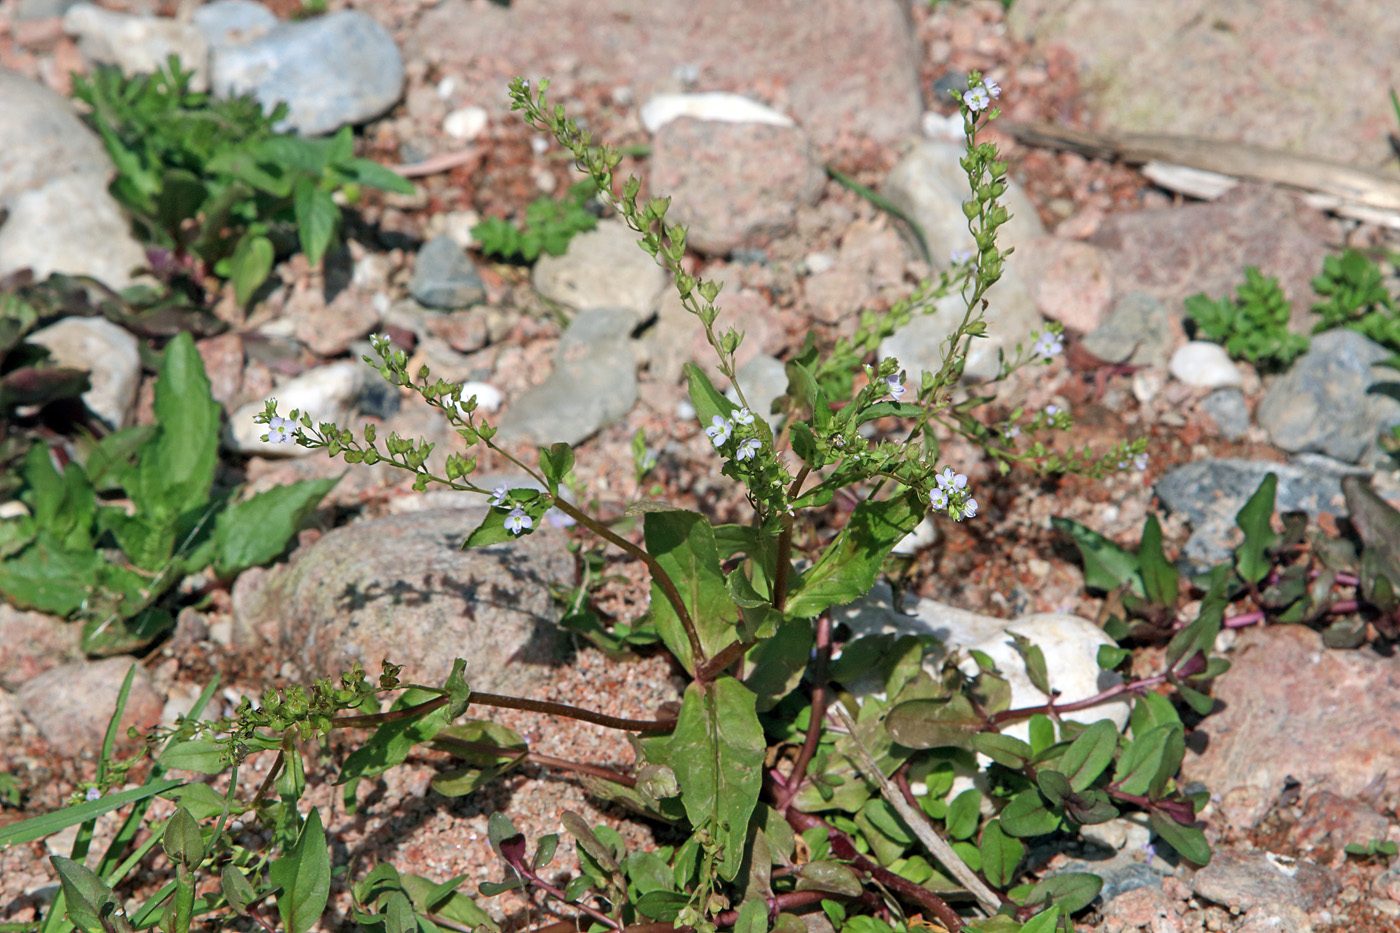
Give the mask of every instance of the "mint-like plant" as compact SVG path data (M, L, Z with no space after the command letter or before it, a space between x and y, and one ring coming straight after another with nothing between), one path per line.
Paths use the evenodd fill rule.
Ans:
M1291 310L1276 278L1263 276L1258 268L1250 266L1245 269L1245 279L1234 298L1211 299L1202 293L1185 299L1186 314L1194 321L1199 334L1212 341L1223 345L1232 358L1246 360L1265 369L1283 368L1308 349L1307 337L1288 331Z
M596 183L591 177L570 186L567 196L560 200L543 197L538 198L526 207L523 220L519 226L497 217L489 217L472 228L472 235L483 254L506 262L533 263L542 252L555 256L563 255L570 241L576 234L591 230L597 225L597 218L586 206L596 194Z
M206 276L232 281L238 302L246 304L270 274L276 256L291 254L294 241L313 266L319 264L337 236L341 214L336 195L355 201L364 185L410 195L413 184L375 162L354 156L352 131L347 126L329 138L307 139L272 129L287 113L284 103L267 114L251 95L220 99L190 89L190 75L173 55L158 74L124 77L116 67L99 66L91 77L73 76L73 95L90 107L89 118L118 169L111 192L133 215L144 239L167 256L152 261L155 269L168 277L185 276L201 284Z
M310 929L327 903L331 869L320 812L298 810L307 777L300 742L338 729L374 730L341 764L337 779L354 807L356 784L402 762L416 746L428 744L454 760L433 782L440 794L465 795L526 762L571 772L594 794L680 829L679 845L630 852L615 832L565 812L560 820L577 845L578 867L553 868L558 836L528 841L502 812L491 816L488 835L502 862L501 881L478 885L481 898L518 888L552 899L603 931L661 922L682 930L799 933L803 913L820 910L841 933L906 933L916 927L1030 933L1071 928L1070 914L1092 902L1102 882L1085 873L1027 878L1026 842L1136 810L1185 858L1204 863L1210 853L1195 816L1204 799L1176 786L1185 730L1171 700L1153 689L1167 683L1192 702L1222 665L1207 658L1220 622L1218 595L1173 639L1160 672L1074 703L1059 702L1040 648L1012 639L1046 702L1013 709L1009 682L985 654L928 664L933 639L877 637L842 641L830 611L870 590L892 549L930 510L968 521L981 510L966 476L939 458L938 427L981 443L998 462L1103 474L1144 455L1144 442L1121 443L1104 455L1059 455L1020 436L1069 424L1065 412L1021 413L985 426L975 416L990 387L959 388L968 342L985 333L986 289L999 278L1006 255L997 245L1007 173L993 146L975 139L1001 89L973 74L960 100L967 136L968 222L977 250L962 274L946 273L897 311L903 317L925 309L936 290L959 283L967 311L948 337L940 370L909 377L895 360L868 362L883 324L873 313L828 357L812 340L788 365L789 391L773 421L750 406L734 368L741 332L717 328L719 286L684 272L685 230L667 223L664 197L639 203L637 179L613 187L618 152L599 145L519 79L510 87L514 108L564 145L646 250L671 272L685 306L696 316L739 400L732 403L697 365L685 368L692 403L725 475L743 486L754 515L748 523L716 524L698 512L643 505L639 539L601 520L570 488L575 453L566 443L542 447L529 463L494 443L495 430L457 386L408 369L406 355L383 336L372 339L380 374L444 412L467 447L434 474L426 442L279 414L273 401L260 416L270 443L297 443L358 464L384 462L413 473L417 489L434 483L488 497L490 509L465 546L496 545L535 531L550 508L647 567L652 583L649 629L691 678L677 710L650 719L624 719L564 704L477 692L465 682L460 659L441 688L403 684L390 664L374 684L357 668L332 681L268 692L224 721L189 719L153 740L157 766L132 800L173 794L207 836L178 814L150 829L185 871L139 908L134 924L166 910L170 928L183 932L203 913L248 913L266 926L274 908L293 933ZM377 929L430 929L449 906L458 923L494 929L494 922L448 880L436 885L379 867L350 882L358 922ZM638 760L631 769L604 768L537 755L521 735L487 720L462 717L495 706L566 717L632 733ZM57 861L70 915L125 923L108 874ZM91 821L110 786L96 784L97 800L0 830L0 843ZM510 460L540 487L478 487L472 450L484 447ZM805 554L795 533L839 494L857 503L834 535ZM269 830L275 856L247 851L225 829L238 807L254 813ZM227 794L164 785L164 768L217 773L233 766ZM1126 697L1134 701L1129 737L1110 722L1066 715ZM1003 362L1003 374L1059 351L1053 330ZM239 793L238 770L255 753L275 756L252 796ZM218 867L221 891L194 898L193 873ZM958 770L981 770L981 780L952 796ZM1104 667L1124 666L1124 652L1101 652ZM1027 723L1025 740L1004 733L1012 723ZM643 633L639 625L620 636L614 648ZM387 713L378 698L399 692ZM881 693L852 690L873 681ZM832 356L856 370L839 373Z
M1400 352L1400 321L1395 300L1385 286L1381 268L1364 254L1354 249L1345 249L1341 256L1326 256L1322 273L1312 280L1312 287L1322 300L1312 306L1312 311L1322 317L1314 327L1314 333L1341 327L1351 328L1394 352Z
M221 579L279 556L303 520L337 480L314 480L278 487L239 502L233 489L215 488L221 415L193 340L184 333L167 345L156 385L154 408L156 425L121 429L92 444L83 463L70 461L59 471L47 444L32 444L24 459L20 497L30 514L0 522L0 594L14 605L83 620L83 650L100 654L120 653L144 646L174 626L173 614L162 598L184 576L210 566Z

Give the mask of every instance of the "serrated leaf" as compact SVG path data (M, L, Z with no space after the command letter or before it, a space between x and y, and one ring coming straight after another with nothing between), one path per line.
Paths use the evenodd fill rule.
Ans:
M693 826L710 831L720 854L718 874L729 882L735 878L742 863L749 820L759 797L766 744L756 713L754 694L727 674L707 685L694 682L687 688L670 744L670 760L688 765L675 771L686 812Z
M1077 793L1086 790L1112 761L1117 744L1118 732L1116 725L1111 720L1099 720L1091 725L1074 740L1059 762L1059 768L1069 780L1071 786Z
M330 883L330 866L325 836L318 809L313 807L309 812L294 847L270 864L269 877L272 884L280 889L277 899L277 908L288 933L305 933L320 920L328 900Z

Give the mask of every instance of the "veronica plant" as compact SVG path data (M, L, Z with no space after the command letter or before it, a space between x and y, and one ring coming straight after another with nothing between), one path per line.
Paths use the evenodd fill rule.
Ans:
M738 396L731 402L697 366L686 367L691 402L724 474L742 485L755 514L749 523L717 524L698 512L647 507L637 541L567 497L575 451L555 443L527 462L494 443L496 431L459 387L408 369L406 355L381 336L372 340L381 376L417 393L452 422L466 447L436 472L427 465L432 445L365 427L360 433L267 405L268 443L297 443L358 464L383 462L414 473L417 489L434 483L488 497L490 509L464 546L495 545L536 531L550 508L645 565L651 576L651 610L644 637L658 639L691 678L676 711L650 720L621 719L567 705L473 692L459 662L443 687L406 687L389 664L375 686L358 669L309 689L270 691L226 721L183 721L158 759L162 765L214 773L234 764L235 777L203 847L179 847L186 868L221 865L221 892L173 913L172 929L201 912L234 910L264 920L271 894L287 929L312 927L327 901L331 873L320 815L297 810L306 782L300 742L339 728L375 730L342 764L338 779L352 808L358 783L402 762L416 745L429 744L456 760L433 784L441 794L464 795L527 761L571 771L594 794L681 829L681 844L629 852L616 832L565 812L561 823L577 842L577 871L549 870L559 838L547 834L532 847L504 813L491 816L489 837L505 868L502 881L478 886L480 897L527 889L568 906L596 930L622 931L650 921L710 933L722 925L746 933L805 930L801 915L818 909L843 933L904 933L914 928L1041 933L1060 926L1095 897L1101 882L1085 873L1030 879L1022 863L1027 841L1138 809L1180 854L1199 863L1210 856L1194 816L1201 800L1175 786L1184 729L1171 701L1151 688L1188 683L1200 694L1217 619L1208 605L1167 658L1170 677L1132 679L1100 696L1059 704L1039 648L1016 643L1046 702L1012 709L1008 682L985 655L925 663L938 646L924 637L841 640L829 610L868 592L892 549L930 510L968 521L982 509L965 474L939 458L938 430L956 431L982 445L1000 463L1104 473L1143 456L1143 442L1123 443L1103 455L1056 455L1017 436L1069 424L1064 411L1041 412L984 425L972 416L990 394L959 389L968 343L985 333L986 296L1009 254L997 246L1007 171L992 145L975 141L1001 89L973 74L960 101L969 144L963 161L972 193L964 208L976 250L964 265L895 309L903 317L921 310L937 288L959 284L967 306L938 371L910 378L895 359L866 363L883 323L872 313L826 358L812 342L788 364L789 392L772 421L747 401L734 364L742 333L717 327L719 286L684 272L685 228L666 223L667 199L639 202L636 178L614 187L617 151L599 145L521 80L510 88L514 108L564 145L646 250L668 269ZM436 884L378 866L352 884L358 922L370 928L432 930L443 920L494 929L494 921L457 889L461 878ZM512 707L632 732L638 761L627 771L538 757L521 736L491 721L461 718L482 707ZM258 790L245 802L270 827L276 858L235 848L223 832L241 761L260 752L276 756ZM826 544L802 556L793 529L816 516L839 492L858 501L844 524ZM539 485L488 489L473 483L477 451L484 447L508 459ZM1129 739L1110 722L1066 715L1125 697L1136 699ZM1059 332L1049 331L1002 365L1005 374L1059 350ZM93 909L112 900L96 879L80 892ZM984 779L953 796L956 771L980 770ZM1108 652L1101 664L1126 668L1126 652ZM379 695L402 690L389 712L380 712ZM1012 723L1028 723L1026 741L1003 733ZM187 823L162 826L192 843ZM854 364L855 375L841 375L831 358Z

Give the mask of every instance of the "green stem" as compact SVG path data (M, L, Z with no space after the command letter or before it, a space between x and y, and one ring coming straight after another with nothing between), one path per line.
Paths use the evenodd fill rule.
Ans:
M470 695L470 704L528 711L578 720L613 729L651 734L670 732L674 725L674 720L638 720L611 716L564 704L473 691ZM381 713L336 718L331 721L332 728L371 728L385 723L416 718L446 705L449 701L449 697L443 696L413 706Z

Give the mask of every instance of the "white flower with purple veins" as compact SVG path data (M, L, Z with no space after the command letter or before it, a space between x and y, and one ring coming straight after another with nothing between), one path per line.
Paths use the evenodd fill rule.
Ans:
M716 414L712 419L712 425L704 430L710 438L716 448L722 447L729 439L733 424L721 416Z
M493 496L489 501L492 506L499 508L508 508L509 491L508 487L504 484L493 489Z
M963 504L960 516L956 516L958 520L975 517L978 510L978 504L975 498L967 498Z
M992 79L987 79L983 81L983 86L992 99L1000 98L1001 90L1000 85Z
M738 425L750 425L754 423L755 417L753 413L747 408L740 408L733 413L733 422Z
M931 506L935 511L939 511L947 507L949 501L947 493L941 489L935 489L930 492L929 498Z
M748 439L743 441L739 444L735 455L737 460L746 460L751 459L758 453L761 448L761 442L756 439Z
M507 531L515 535L522 534L533 525L533 521L521 508L517 507L512 509L504 521L504 526Z
M906 388L903 384L903 372L896 374L891 374L885 378L888 393L897 401L905 394Z
M1044 411L1047 416L1052 417L1056 416L1061 412L1061 408L1054 404L1050 404L1045 407Z
M1136 469L1140 472L1145 471L1148 465L1149 459L1148 455L1144 453L1135 457L1133 462Z
M86 791L85 800L89 802L93 802L101 799L102 795L99 789L95 787L91 787Z
M1053 331L1047 331L1040 335L1033 346L1033 353L1040 356L1053 357L1060 354L1063 350L1062 338Z
M295 428L294 422L279 416L275 416L268 421L268 432L265 440L270 443L294 443L295 439L293 432Z
M964 93L962 100L969 110L975 113L986 109L990 104L991 97L985 84L971 89Z
M963 474L957 473L950 467L945 467L943 471L935 478L939 488L945 491L951 492L955 490L960 490L965 488L967 484L967 477Z

